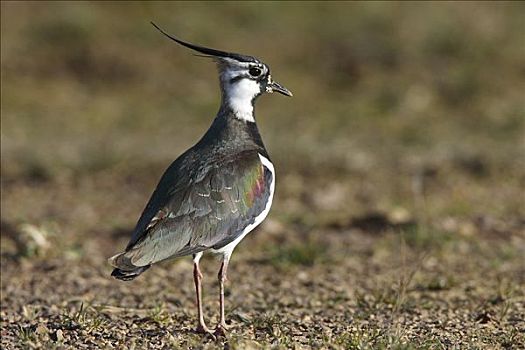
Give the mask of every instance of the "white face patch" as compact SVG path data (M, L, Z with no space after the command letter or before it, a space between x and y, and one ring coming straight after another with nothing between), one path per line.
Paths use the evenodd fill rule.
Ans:
M271 87L272 81L270 73L268 76L267 83L266 92L269 93L273 93L273 91Z
M236 117L243 120L251 122L255 122L252 102L255 97L261 93L261 87L259 82L250 78L255 78L268 73L268 68L264 64L251 62L240 62L227 58L222 58L218 61L219 66L221 85L223 92L223 104L227 105L234 112ZM260 70L259 75L254 76L250 74L250 68L257 68Z
M260 93L260 87L258 82L247 78L243 78L233 82L227 81L224 85L224 91L226 102L238 118L251 122L255 122L253 115L253 107L252 102L254 97Z

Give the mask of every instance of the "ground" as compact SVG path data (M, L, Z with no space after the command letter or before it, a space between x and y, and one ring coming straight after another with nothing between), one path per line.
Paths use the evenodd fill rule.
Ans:
M491 4L309 3L298 4L34 3L2 2L2 52L1 342L2 349L36 348L199 349L310 349L521 349L525 343L525 107L522 96L525 86L523 5L518 3ZM113 280L107 258L124 249L136 220L165 167L204 132L216 111L219 94L213 65L160 36L148 23L153 19L174 35L205 45L255 55L270 65L274 79L293 91L295 97L263 96L257 104L257 121L277 172L276 198L268 219L238 246L232 257L226 289L226 314L233 328L224 338L214 339L194 333L196 318L191 257L156 265L131 283ZM212 328L218 321L218 271L220 262L211 256L203 258L205 318ZM229 18L217 29L216 18Z

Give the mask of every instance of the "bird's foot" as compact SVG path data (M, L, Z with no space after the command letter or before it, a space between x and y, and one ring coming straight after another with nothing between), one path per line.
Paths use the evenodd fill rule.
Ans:
M215 340L215 336L213 331L208 328L205 324L199 324L196 329L195 332L201 334L205 334L211 335Z
M226 322L224 321L220 323L220 327L221 327L226 330L229 330L233 328L233 326L231 325L226 324Z
M215 330L214 335L218 337L225 336L228 330L229 330L233 327L229 325L228 326L225 322L221 322L217 327Z

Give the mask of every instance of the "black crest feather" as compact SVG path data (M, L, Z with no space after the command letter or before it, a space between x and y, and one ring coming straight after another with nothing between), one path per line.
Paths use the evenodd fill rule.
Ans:
M186 42L175 37L167 33L158 26L153 22L149 22L164 35L181 45L206 55L215 57L224 58L228 58L236 60L240 62L255 63L259 63L259 60L251 56L244 55L233 53L223 51L204 47Z

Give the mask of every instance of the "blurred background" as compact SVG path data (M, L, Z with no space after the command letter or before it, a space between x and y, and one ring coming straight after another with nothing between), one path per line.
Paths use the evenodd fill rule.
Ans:
M402 3L390 2L336 3L314 2L295 3L43 2L1 2L1 102L2 309L5 317L16 314L15 291L6 287L23 272L37 272L44 262L61 261L104 277L110 272L104 259L123 248L138 217L164 169L207 130L218 108L220 98L215 65L166 39L149 24L151 20L182 39L210 47L257 56L272 67L272 76L295 94L292 99L270 94L260 98L255 112L260 130L278 173L277 195L269 218L255 239L239 247L239 264L250 260L241 250L261 251L261 258L286 275L296 276L297 269L326 269L334 259L356 266L368 266L371 255L382 268L375 273L386 276L402 242L413 254L434 254L443 270L464 266L462 261L446 262L455 255L471 256L477 267L480 261L498 261L511 269L497 273L521 288L525 280L523 266L525 214L525 7L523 3ZM368 242L362 260L351 261L352 254L358 256L361 242ZM85 295L69 285L63 294ZM357 273L352 288L369 275Z

